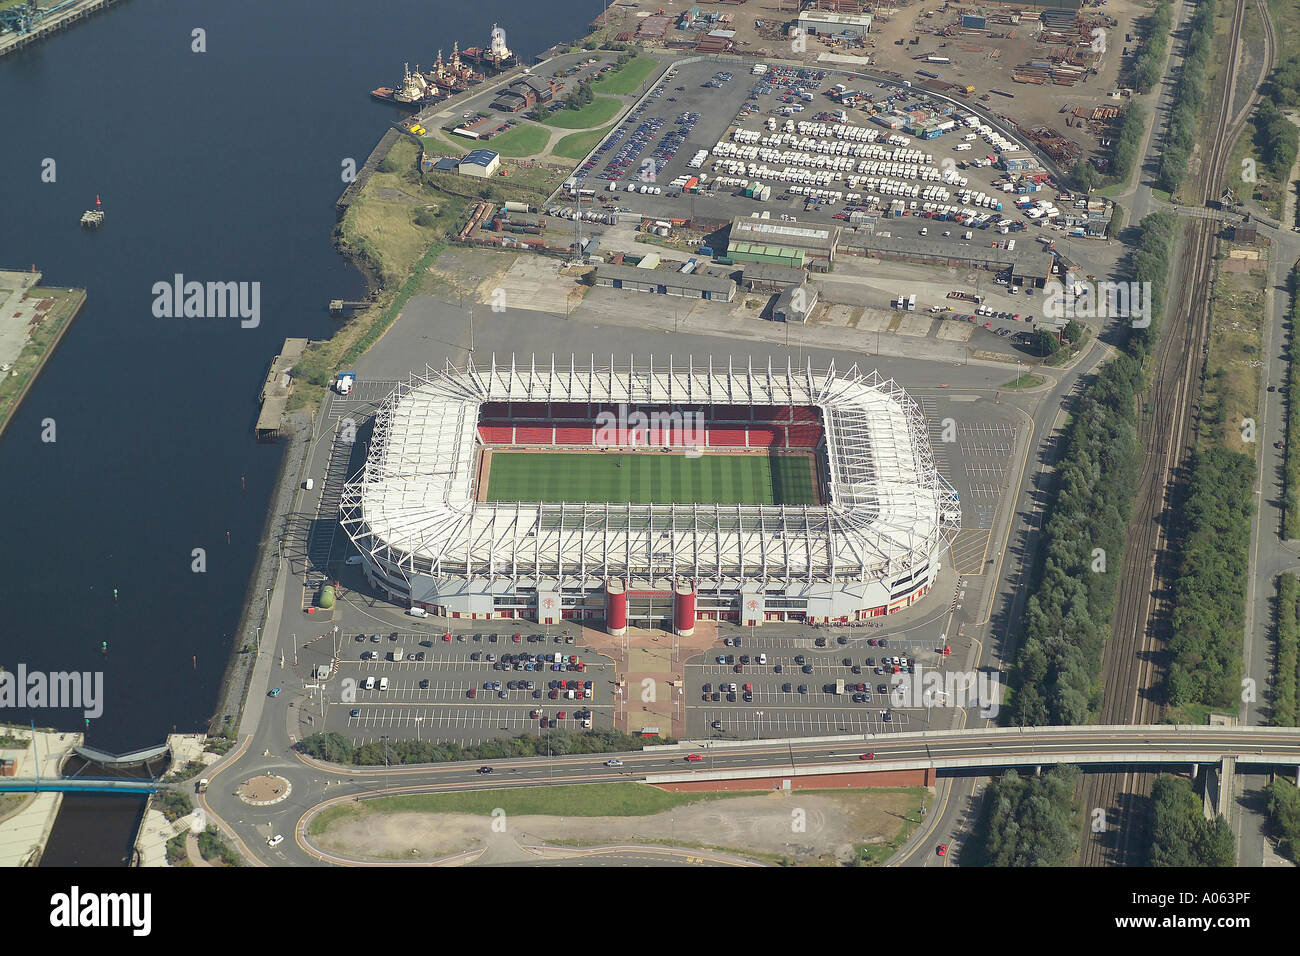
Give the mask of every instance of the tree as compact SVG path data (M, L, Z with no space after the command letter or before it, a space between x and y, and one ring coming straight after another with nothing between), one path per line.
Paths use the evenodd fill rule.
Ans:
M1074 319L1069 319L1062 334L1065 341L1072 345L1076 344L1082 339L1084 332L1084 327Z
M1033 335L1032 342L1039 353L1046 356L1053 355L1060 350L1061 345L1055 334L1040 328L1035 331Z

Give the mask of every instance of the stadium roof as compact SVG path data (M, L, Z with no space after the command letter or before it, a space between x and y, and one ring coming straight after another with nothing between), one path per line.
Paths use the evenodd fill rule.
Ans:
M629 359L625 366L567 363L533 357L498 366L494 357L488 364L415 375L392 393L379 410L364 471L344 489L342 525L360 549L393 573L460 577L694 579L864 582L922 570L957 531L958 497L933 467L924 416L899 385L874 373L766 366ZM479 405L484 402L583 402L638 405L817 406L822 411L830 480L829 504L820 506L594 503L509 503L476 501Z

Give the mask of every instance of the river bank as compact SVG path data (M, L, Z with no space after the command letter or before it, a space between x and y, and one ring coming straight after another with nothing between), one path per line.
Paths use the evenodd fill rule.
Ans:
M5 430L86 301L86 290L45 288L38 286L40 273L0 272L0 336L12 346L19 346L17 353L8 357L0 354L0 435ZM26 335L25 343L15 341Z

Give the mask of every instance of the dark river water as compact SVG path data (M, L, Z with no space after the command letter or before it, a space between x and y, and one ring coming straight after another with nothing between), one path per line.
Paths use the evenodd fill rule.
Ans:
M367 92L400 80L403 61L428 66L439 48L486 44L494 21L507 30L507 44L529 58L558 41L582 35L600 0L487 0L472 4L427 0L127 0L75 28L0 62L0 268L41 270L47 285L85 287L88 302L0 442L0 664L9 669L104 672L104 711L87 726L80 710L0 710L0 720L87 731L89 744L115 753L160 743L168 732L205 729L232 644L281 452L252 440L259 389L268 363L286 336L326 337L335 326L324 308L331 297L360 298L364 280L330 246L344 159L360 165L395 114ZM260 325L243 329L238 319L155 318L152 288L180 273L188 280L260 283ZM107 219L99 233L82 232L77 221L99 194ZM206 551L206 573L191 571L195 548ZM191 51L195 29L205 30L206 53ZM53 419L55 442L41 441L46 419ZM41 179L53 159L55 182Z

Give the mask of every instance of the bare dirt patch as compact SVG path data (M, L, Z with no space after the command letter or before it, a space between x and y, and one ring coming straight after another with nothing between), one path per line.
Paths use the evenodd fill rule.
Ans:
M884 844L904 827L904 815L918 804L917 790L865 790L841 793L784 792L696 803L653 815L637 817L569 817L530 815L507 818L506 831L518 844L597 845L609 843L668 843L716 848L771 857L786 857L799 864L820 865L845 862L853 857L855 844ZM435 859L487 845L495 837L490 816L459 813L427 814L404 812L339 818L314 840L322 849L359 859Z

